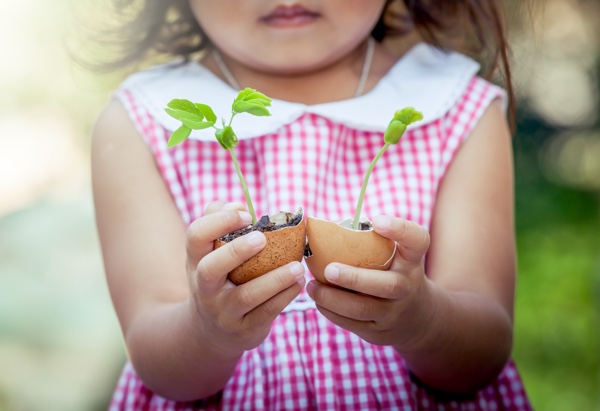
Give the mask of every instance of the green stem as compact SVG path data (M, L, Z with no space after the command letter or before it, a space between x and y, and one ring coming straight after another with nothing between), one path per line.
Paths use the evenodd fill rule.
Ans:
M230 118L229 123L228 125L231 126L233 119L238 113L234 111L233 110Z
M359 225L359 221L362 208L363 201L365 194L367 186L368 181L376 163L379 159L384 153L391 144L390 143L386 143L375 157L371 163L365 175L362 186L357 205L352 225L353 230L358 230Z
M257 219L251 199L247 185L242 173L238 162L234 152L233 148L228 150L230 153L235 167L240 181L242 186L245 198L248 208L248 210L252 217L252 225L255 225L257 223Z

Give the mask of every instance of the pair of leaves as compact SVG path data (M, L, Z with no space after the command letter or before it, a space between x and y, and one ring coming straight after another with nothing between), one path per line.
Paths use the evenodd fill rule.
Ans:
M186 140L190 135L192 130L198 130L216 126L217 117L211 107L205 104L195 103L185 99L172 99L165 110L170 116L180 121L183 124L173 132L168 141L168 147L170 148ZM232 118L236 114L245 112L257 116L270 116L271 114L267 108L271 106L271 99L262 93L250 88L247 88L239 92L232 105ZM223 120L224 129L216 129L215 135L221 146L226 149L232 149L237 143L237 138L230 125L226 126Z
M271 106L271 99L262 93L250 88L247 88L239 92L239 93L232 105L232 112L241 113L245 112L257 116L270 116L271 114L267 108Z
M214 126L217 118L212 109L207 105L198 103L194 103L188 100L182 99L172 99L165 110L170 116L182 122L182 124L170 137L168 143L168 148L180 143L188 138L192 130L198 130L208 128Z
M389 144L397 144L404 133L408 125L423 119L423 114L412 107L407 107L395 112L394 117L390 122L384 134L384 141Z
M165 110L169 115L180 121L185 125L192 129L198 130L210 127L216 123L217 118L211 107L207 105L198 103L192 103L191 101L183 99L172 99Z

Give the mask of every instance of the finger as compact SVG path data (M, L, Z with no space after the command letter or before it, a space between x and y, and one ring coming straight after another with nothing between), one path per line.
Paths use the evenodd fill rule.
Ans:
M201 259L213 250L214 246L214 241L228 233L232 232L250 225L252 220L250 214L244 211L230 210L216 210L217 205L215 205L212 212L196 220L188 227L186 244L188 260L188 268L195 269ZM220 204L221 207L225 204Z
M227 202L219 200L211 202L205 209L204 215L210 214L222 210L235 210L244 211L246 210L245 205L239 202Z
M231 210L246 211L246 206L243 204L239 202L230 202L225 204L224 203L223 209L226 210Z
M213 293L222 287L226 281L228 273L259 252L266 246L266 238L264 234L255 230L253 232L236 239L204 256L199 262L197 272L197 282L200 292Z
M349 318L340 315L322 306L318 305L317 306L318 311L330 321L338 326L355 334L358 335L364 334L365 329L370 328L375 328L376 323L372 321L362 321Z
M404 297L408 292L409 283L407 277L395 271L387 270L386 271L360 268L339 263L332 263L327 266L324 272L325 278L330 282L340 287L376 297L386 299L399 299Z
M334 287L319 283L316 281L311 281L307 286L307 292L317 305L333 313L346 318L359 321L375 321L381 318L387 307L384 300L367 295L354 293Z
M373 221L373 227L376 232L384 237L394 240L397 244L398 251L401 257L407 260L415 262L420 262L430 246L430 237L428 231L423 227L415 223L408 220L387 216L378 216Z
M303 288L305 284L305 280L303 276L302 278L291 286L277 294L260 305L245 315L244 320L249 326L258 326L273 322L278 315L296 298Z
M231 290L233 298L232 308L239 317L243 316L268 300L274 296L290 287L299 281L303 281L305 271L303 265L298 262L292 262L254 279Z
M225 205L227 202L220 200L216 200L218 201L213 201L210 203L208 205L205 209L204 215L210 214L218 211L222 210Z

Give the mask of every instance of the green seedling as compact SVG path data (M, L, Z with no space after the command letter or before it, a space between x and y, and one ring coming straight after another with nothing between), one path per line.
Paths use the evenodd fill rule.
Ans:
M229 152L235 167L242 186L248 210L252 216L252 224L256 225L257 219L246 182L241 171L240 167L233 149L238 144L238 139L231 125L234 117L241 113L247 113L257 116L271 116L267 107L271 106L271 99L265 95L253 89L247 88L238 93L232 104L231 115L227 123L223 117L221 120L222 128L216 127L217 117L211 107L205 104L196 103L183 99L172 99L165 110L168 114L183 124L173 132L168 141L168 148L172 147L186 140L193 130L207 129L211 127L215 129L215 136L220 145Z
M411 107L409 107L396 111L393 118L390 122L384 134L384 145L374 158L365 174L354 217L352 224L352 228L355 230L359 230L359 221L368 181L376 163L390 146L398 143L409 125L423 119L422 113Z

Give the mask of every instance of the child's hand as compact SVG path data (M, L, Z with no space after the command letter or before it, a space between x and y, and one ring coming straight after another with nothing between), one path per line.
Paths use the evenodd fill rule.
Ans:
M409 349L420 340L426 330L425 326L432 303L428 297L431 284L424 274L424 256L429 246L429 233L422 227L409 221L397 218L380 216L373 221L374 228L378 234L396 241L397 249L392 265L388 271L363 269L334 262L326 267L325 274L326 279L344 289L337 288L313 281L307 287L307 291L317 304L319 311L335 324L356 334L368 342L379 345L390 345L404 349Z
M207 207L205 215L192 223L187 232L187 270L191 293L191 306L198 317L202 335L206 339L205 343L214 352L228 356L234 356L259 345L268 335L272 321L299 293L304 285L304 268L300 263L294 262L270 272L245 284L236 286L227 279L228 273L264 248L266 241L264 234L256 232L240 237L213 252L213 241L228 233L249 225L251 221L250 214L244 211L242 204L234 203L214 202Z

